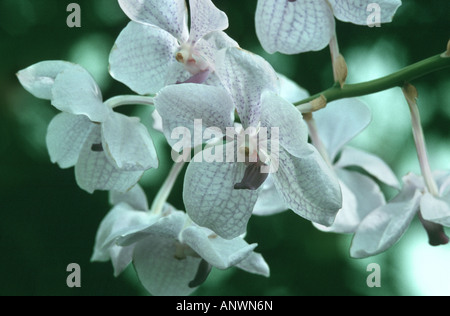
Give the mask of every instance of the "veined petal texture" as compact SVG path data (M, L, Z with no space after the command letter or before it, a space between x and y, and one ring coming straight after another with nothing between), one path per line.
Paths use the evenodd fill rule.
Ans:
M159 91L166 83L166 77L175 77L169 75L170 66L176 62L175 53L179 46L177 39L167 32L158 27L141 24L134 22L130 22L122 31L119 35L111 52L109 57L110 71L111 76L117 80L125 84L139 94L153 94Z
M119 5L127 16L133 21L156 26L168 32L181 41L185 41L188 37L187 18L187 9L185 0L167 0L163 1L159 0L119 0Z
M288 1L258 0L255 18L256 32L259 40L264 49L269 53L280 52L286 54L295 54L308 51L317 51L326 47L334 33L335 29L335 23L332 11L326 0L304 0Z

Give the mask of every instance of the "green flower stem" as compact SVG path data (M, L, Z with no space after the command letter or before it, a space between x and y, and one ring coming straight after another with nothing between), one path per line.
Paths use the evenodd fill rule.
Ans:
M450 58L441 54L431 57L404 68L396 72L381 78L361 83L353 84L346 84L341 88L339 84L335 84L334 86L324 91L293 104L296 106L310 102L320 97L324 97L328 103L329 102L345 98L356 97L375 93L397 87L402 87L407 82L409 82L426 75L446 68L450 68Z

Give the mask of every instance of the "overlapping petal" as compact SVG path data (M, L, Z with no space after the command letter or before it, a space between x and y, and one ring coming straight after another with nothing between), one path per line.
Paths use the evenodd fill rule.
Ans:
M292 104L270 91L265 91L261 97L261 113L260 117L261 125L268 128L278 128L278 139L273 139L270 133L267 140L274 141L278 141L281 147L288 151L292 155L299 157L303 155L305 151L308 152L307 146L308 136L308 131L301 114Z
M217 31L221 31L228 28L228 18L224 12L220 10L213 4L211 0L189 0L190 7L190 11L191 25L189 37L189 43L195 43L201 38L211 32Z
M328 0L332 7L335 17L340 20L345 22L349 22L360 25L368 25L368 18L375 10L379 10L380 18L380 22L383 23L391 22L397 10L402 4L402 0L380 0L375 2L371 0ZM376 5L376 7L371 7L370 4Z
M122 247L114 244L115 240L121 236L139 231L153 224L159 217L143 211L137 211L125 203L118 203L107 215L102 221L97 232L93 255L92 254L91 261L112 261L116 276L120 274L128 265L132 259L133 245Z
M269 63L259 56L238 48L229 48L221 51L218 59L217 72L220 79L225 88L227 88L233 99L242 124L246 128L250 126L256 126L260 119L261 109L260 105L262 92L266 90L270 90L275 92L279 92L279 83L277 75Z
M350 250L351 256L355 258L362 258L378 254L386 250L396 243L402 236L409 226L410 223L419 210L422 193L417 188L416 182L418 179L413 175L408 175L403 178L404 185L401 192L393 199L388 203L376 209L368 214L362 221L355 232Z
M317 51L322 49L327 46L334 33L335 27L335 23L333 13L326 1L320 0L275 1L273 0L259 0L257 6L255 18L256 30L257 35L262 46L269 53L280 52L286 54L294 54L307 51Z
M226 127L232 127L234 119L233 115L234 105L230 96L226 90L220 87L211 86L188 83L186 84L174 85L163 88L154 99L156 109L162 118L163 131L169 144L173 146L178 140L179 135L171 135L177 131L181 132L186 130L190 133L189 142L193 147L195 142L194 133L200 133L200 138L202 138L204 129L211 127L218 127L225 135ZM199 125L200 130L196 130L195 122ZM181 135L186 137L189 135Z
M119 169L128 171L135 170L145 170L158 167L158 160L155 147L146 127L140 123L139 119L135 117L130 117L117 113L112 113L102 125L102 142L105 146L104 150L107 152L112 161Z
M265 182L263 184L260 193L256 202L253 210L253 214L256 215L266 216L276 214L284 211L289 208L286 206L282 197L276 188L273 180L273 176L269 175Z
M32 65L18 72L17 76L21 84L25 89L36 97L44 99L51 100L52 96L52 88L57 75L63 71L71 68L78 67L74 64L69 62L57 60L51 60L49 61L43 61Z
M367 105L358 99L351 98L349 99L344 99L332 102L329 103L326 108L314 113L314 117L318 130L319 135L324 145L327 150L331 160L333 160L341 149L352 139L371 123L371 112Z
M75 166L75 175L78 185L83 189L90 193L96 190L111 190L123 192L127 191L137 183L143 174L144 170L134 171L124 171L119 169L111 163L104 150L93 150L93 147L102 143L101 128L100 126L95 126L92 130L81 150L77 164Z
M171 0L167 1L155 0L119 0L119 5L126 15L133 21L156 26L168 32L173 36L181 41L185 41L188 37L187 18L187 9L185 0Z
M370 178L358 172L341 169L337 169L336 171L339 178L342 194L342 209L338 212L334 223L329 227L325 227L322 225L314 225L319 229L327 232L344 233L354 233L361 221L372 211L385 204L385 198L377 183Z
M113 78L124 83L133 90L140 94L153 94L159 91L166 83L166 79L168 75L168 68L171 64L176 63L175 57L175 53L179 46L177 39L167 32L158 27L141 24L134 22L130 22L122 31L118 37L112 50L109 58L110 68L110 73Z
M325 162L315 148L311 145L307 145L309 148L309 154L305 151L301 157L294 156L284 150L280 150L279 161L279 168L277 172L273 174L274 183L277 189L283 197L287 206L300 216L312 221L329 227L333 222L338 211L342 206L342 198L339 183L333 172Z
M421 200L420 205L420 210L423 217L426 220L446 226L450 228L450 196L438 197L434 197L429 193L425 193Z
M233 162L227 162L225 145L216 146L216 150L222 150L223 158L221 161L205 162L194 162L202 160L203 151L196 155L188 166L185 176L184 183L183 198L187 212L194 222L201 226L206 227L212 230L222 237L228 239L234 238L245 233L248 221L250 217L255 203L258 196L258 191L244 190L235 190L234 185L242 180L245 171L245 167L244 163ZM233 154L232 159L235 158Z
M92 122L104 122L112 110L103 104L101 92L97 84L90 74L81 66L76 65L61 72L56 76L52 89L52 96L51 101L53 106L64 112L79 115L86 115Z
M240 237L238 237L231 239L225 239L218 236L208 229L194 225L185 228L181 234L181 240L188 245L199 255L211 265L220 269L226 269L239 263L250 255L258 244L252 244L250 245Z
M68 168L73 166L77 163L80 152L94 125L85 115L76 115L63 112L55 116L49 124L46 137L46 142L51 161L58 164L61 168Z
M109 203L112 205L117 205L123 202L129 205L135 210L147 211L149 207L148 208L148 203L146 195L144 191L141 186L137 184L132 188L126 192L122 192L112 191L109 192Z
M390 168L383 160L376 156L367 152L351 147L347 147L342 150L341 156L335 165L338 168L343 168L353 166L358 166L362 168L370 174L386 184L395 188L400 188L400 185L398 179Z
M134 250L133 259L133 263L139 279L142 284L151 294L161 296L183 296L188 295L196 289L189 287L189 283L193 280L197 272L202 259L190 256L182 259L175 258L175 240L176 236L170 236L154 235L146 238L137 244Z

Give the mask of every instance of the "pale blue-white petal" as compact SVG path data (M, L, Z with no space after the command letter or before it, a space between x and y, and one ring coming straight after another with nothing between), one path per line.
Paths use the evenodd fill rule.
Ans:
M52 97L51 104L61 111L78 115L86 115L92 122L103 122L112 110L103 104L101 92L97 84L90 74L83 67L76 65L61 72L57 75L52 88Z
M189 246L199 255L214 267L221 269L226 269L237 264L251 255L257 244L252 244L250 245L240 237L229 239L222 238L210 230L196 225L191 225L182 231L181 236L181 241Z
M235 47L239 47L238 43L224 32L220 31L216 31L206 34L202 39L198 41L196 45L196 49L197 49L210 58L214 59L215 54L220 50L226 48Z
M309 92L305 89L301 87L295 82L284 75L279 73L278 72L278 76L280 80L280 93L279 93L281 97L290 102L293 103L300 101L309 97Z
M187 9L185 0L173 0L169 1L153 0L119 0L119 5L127 16L133 21L156 26L168 32L178 39L182 42L186 41L188 37L187 18Z
M157 221L153 222L142 229L138 230L130 231L130 233L124 234L117 239L116 243L121 246L128 246L137 243L150 236L155 236L178 239L180 233L188 220L186 213L175 209L172 205L165 203L160 213L156 214Z
M147 211L149 210L147 198L145 192L141 186L138 184L126 192L122 192L110 191L109 194L109 203L112 205L116 205L122 202L126 203L136 210Z
M279 145L289 152L291 154L295 156L300 156L302 155L308 141L308 130L301 113L290 103L276 94L270 91L264 91L261 97L261 114L260 118L261 122L261 126L268 128L268 140L272 142L279 142ZM274 133L270 133L273 128L278 129L278 139L276 139Z
M444 226L450 227L450 197L449 195L442 197L435 197L428 192L424 194L421 200L420 206L420 210L422 215L424 219L432 222L440 224Z
M357 166L362 168L370 174L375 177L382 182L397 189L401 188L398 180L391 168L380 158L370 153L351 147L347 147L342 150L341 156L337 162L336 161L335 167L339 168L343 168L353 166Z
M141 124L139 118L133 117L129 117L119 113L112 113L109 117L102 125L102 141L105 151L119 169L130 171L145 170L158 167L158 160L155 147L147 129L143 124Z
M189 283L194 280L202 258L197 257L192 251L188 254L184 254L184 250L189 250L179 240L179 235L186 222L188 216L183 212L174 210L170 205L166 204L170 213L165 212L163 216L155 223L141 232L124 237L121 244L126 246L136 243L133 255L133 263L139 279L146 289L153 295L188 295L195 289L189 287Z
M444 170L436 170L432 172L433 179L434 179L439 189L439 196L444 196L448 194L449 193L450 185L450 171Z
M301 157L296 157L282 149L280 151L278 172L273 173L274 181L277 189L282 196L287 206L297 214L309 220L329 227L333 222L338 211L342 206L342 199L340 187L337 178L331 169L324 161L322 157L312 145L308 145L309 149L309 154L305 150L305 155Z
M172 63L176 63L175 53L179 46L177 39L165 31L159 28L133 22L130 22L121 32L116 41L109 57L110 69L110 73L112 77L126 85L134 91L140 94L153 94L157 92L166 84L169 68Z
M263 48L269 53L280 52L286 54L295 54L308 51L317 51L326 47L334 33L335 29L335 23L332 11L327 2L322 0L272 1L274 0L258 0L255 18L256 32L259 40Z
M215 150L222 150L223 156L222 161L205 162L195 162L201 160L204 152L197 154L189 164L186 172L184 181L183 198L187 212L191 219L199 225L211 229L220 236L227 239L231 239L245 233L248 221L250 217L259 192L250 190L235 190L234 185L242 180L245 170L245 164L240 162L227 162L225 157L226 151L222 146L216 146ZM231 161L236 161L233 154Z
M222 83L230 93L233 99L242 124L246 128L250 126L256 126L259 121L261 110L260 106L262 92L267 89L275 92L279 92L279 83L277 75L269 63L259 56L244 50L237 48L229 48L221 51L217 58L216 71Z
M219 87L189 83L185 84L175 85L168 86L161 90L154 99L155 108L162 118L162 122L164 133L168 142L172 146L180 141L179 138L184 137L189 137L187 144L195 145L199 145L203 142L202 138L204 129L214 127L218 128L224 135L226 132L226 127L233 127L233 115L234 105L228 92L224 89ZM198 135L199 142L194 136L195 131Z
M87 138L95 124L90 121L85 115L76 115L62 112L55 116L50 123L47 130L46 141L47 146L51 161L58 164L61 168L68 168L73 166L77 163L80 152Z
M75 175L77 183L82 189L90 193L96 190L111 190L125 192L132 188L139 180L143 174L144 171L123 171L119 169L111 163L104 150L93 150L93 146L98 146L102 144L100 126L95 126L89 136L82 149L77 163L75 166Z
M401 193L388 203L378 208L367 215L362 221L358 227L353 238L350 250L350 255L354 258L362 258L375 255L385 251L395 244L403 235L409 226L413 218L417 213L419 209L420 200L422 196L421 192L409 184L406 183Z
M190 294L196 289L189 287L189 283L195 278L200 263L202 259L190 256L179 260L176 256L176 239L172 237L152 235L137 243L134 249L133 262L138 277L143 286L153 295L158 296L185 296Z
M260 275L267 277L271 276L270 275L270 270L269 266L261 254L253 252L251 255L236 265L239 268L247 272Z
M190 9L190 13L191 25L189 37L189 43L195 43L201 38L207 34L214 31L222 31L228 28L228 18L224 12L220 10L215 6L211 0L189 0Z
M253 210L253 215L267 216L279 213L287 210L288 208L284 202L284 201L274 184L272 175L269 175L265 182L263 184L259 195Z
M19 81L25 89L36 97L49 100L52 98L52 94L51 90L55 79L58 74L65 70L77 66L74 64L69 62L57 60L45 61L39 62L19 71L17 74Z
M125 270L132 261L132 256L134 249L134 245L132 246L122 247L113 245L109 250L111 258L111 262L113 266L114 272L114 276L117 277Z
M314 113L314 117L317 127L319 135L329 155L332 161L345 144L346 144L368 126L371 121L371 112L367 105L361 101L355 98L351 98L331 102L323 109Z
M379 14L380 22L381 23L391 22L397 10L402 4L402 0L381 0L377 1L367 0L328 0L333 8L334 14L337 19L345 22L349 22L360 25L369 25L373 20L370 18L371 14Z
M345 233L354 233L361 221L372 211L386 203L385 198L377 183L370 178L357 172L340 169L336 171L339 178L342 194L342 207L339 211L333 224L329 227L325 227L321 225L314 225L318 228L326 232Z
M91 260L94 261L105 261L110 259L110 248L115 245L115 240L121 236L141 230L149 226L159 218L146 212L134 210L131 206L126 203L120 203L113 208L104 218L101 222L97 231L93 254Z

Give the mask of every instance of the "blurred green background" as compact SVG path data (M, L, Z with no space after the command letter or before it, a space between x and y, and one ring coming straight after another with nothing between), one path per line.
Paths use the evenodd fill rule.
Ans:
M131 93L127 87L111 78L108 73L108 54L117 36L128 21L115 0L0 0L0 295L148 295L137 280L132 267L117 278L113 277L111 263L91 263L90 258L98 225L110 208L106 192L96 192L91 195L79 189L75 182L73 169L62 170L50 162L45 145L46 127L57 111L48 102L34 98L20 86L15 75L17 71L42 60L66 60L81 64L90 71L100 85L105 99L116 95ZM247 241L259 243L257 251L263 254L271 268L271 278L266 278L249 274L237 269L214 270L206 282L193 295L450 295L450 245L434 248L428 246L425 232L415 221L400 242L383 254L363 260L350 259L348 253L351 237L320 232L308 222L289 211L272 217L252 217L248 227ZM392 23L372 28L337 22L339 45L349 67L348 82L359 82L383 76L412 63L444 51L450 36L450 0L405 0ZM355 145L378 154L390 164L399 178L410 171L419 172L410 129L408 109L398 88L363 98L373 110L373 121L370 127L354 141ZM230 25L227 33L243 47L267 58L276 70L295 80L311 93L317 93L333 84L328 49L294 56L268 55L262 51L255 34L254 25L255 0L214 0L215 4L229 15ZM450 74L447 70L431 74L414 82L420 93L419 100L432 169L450 169ZM154 196L170 166L169 151L160 135L152 131L159 146L161 168L146 173L142 183L150 199ZM68 288L66 284L66 266L73 262L81 266L81 288ZM81 28L70 28L66 26L67 4L77 2L81 8ZM366 283L368 263L378 263L381 268L381 288L369 288ZM150 109L137 106L123 109L139 117L151 126ZM180 180L168 200L181 209L181 185ZM393 193L385 187L388 199Z

